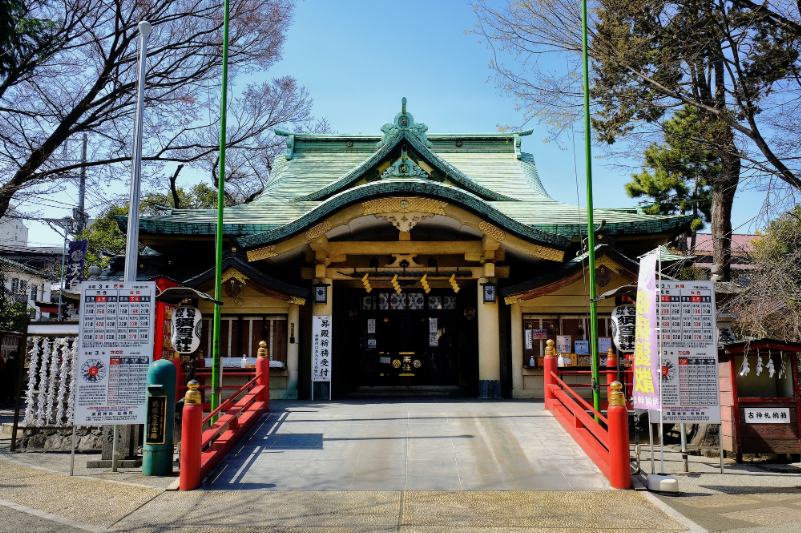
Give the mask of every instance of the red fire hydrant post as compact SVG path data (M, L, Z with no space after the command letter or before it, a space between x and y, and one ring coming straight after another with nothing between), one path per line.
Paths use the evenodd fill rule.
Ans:
M182 416L180 471L179 486L180 490L193 490L199 488L201 483L201 451L203 408L201 402L201 395L198 389L199 384L195 379L187 384L189 390L186 393Z
M555 400L555 397L549 386L557 384L553 376L557 371L557 364L556 351L554 347L554 341L550 339L546 341L546 347L544 357L544 388L545 408L550 411L551 407L551 403Z
M628 415L625 403L625 395L621 392L623 385L615 380L610 386L609 406L607 412L609 440L609 457L610 473L609 480L612 487L618 489L627 489L631 488L630 450L629 443Z
M259 344L260 347L257 352L256 368L256 372L258 376L257 385L265 387L262 390L258 400L266 403L265 409L269 409L269 381L270 365L269 356L265 341L261 341Z

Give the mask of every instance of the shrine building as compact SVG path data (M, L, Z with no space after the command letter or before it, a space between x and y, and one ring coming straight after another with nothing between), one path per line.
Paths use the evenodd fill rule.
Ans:
M271 398L308 398L312 391L312 316L331 316L330 391L334 399L362 393L454 391L483 398L542 398L542 371L537 358L543 356L545 340L561 335L588 339L588 286L585 209L553 200L542 186L533 155L521 151L521 139L533 131L475 134L432 134L407 111L405 98L400 112L375 135L319 135L277 131L286 138L286 152L275 159L267 187L252 203L225 208L221 348L223 358L253 357L263 339L276 366L271 371ZM140 218L140 241L157 252L158 273L204 292L213 293L216 209L165 209L161 215ZM636 208L596 208L596 280L599 293L637 280L637 257L689 230L691 216L648 215ZM200 301L204 322L201 350L210 358L212 305ZM599 335L609 335L613 298L598 302ZM573 169L566 163L560 187L575 188ZM314 398L328 397L327 385L316 384Z

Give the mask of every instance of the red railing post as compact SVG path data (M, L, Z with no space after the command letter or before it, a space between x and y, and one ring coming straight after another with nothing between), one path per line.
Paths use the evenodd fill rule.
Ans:
M629 442L628 415L625 403L625 396L621 391L622 384L616 381L609 385L611 389L607 414L609 439L609 480L612 487L618 489L631 489L630 451Z
M257 385L264 387L257 401L262 401L266 404L265 409L269 409L269 376L270 370L268 353L265 340L259 343L260 348L259 348L257 353L256 368L256 372L258 376Z
M201 452L203 408L201 402L201 395L198 389L199 385L197 381L193 380L188 383L189 390L186 392L182 418L179 490L193 490L199 488L201 483Z
M611 347L607 355L607 361L606 365L607 369L611 369L616 367L617 363L615 355ZM612 391L611 384L616 381L616 376L608 371L606 375L607 387L607 402L610 397Z
M555 398L550 386L557 384L553 375L557 372L557 364L556 353L553 340L550 339L546 341L546 346L543 365L544 369L544 389L545 408L550 411L551 405Z
M172 364L176 367L176 395L175 400L176 402L180 401L182 389L184 388L185 373L183 371L183 367L182 362L180 356L176 353L171 360Z

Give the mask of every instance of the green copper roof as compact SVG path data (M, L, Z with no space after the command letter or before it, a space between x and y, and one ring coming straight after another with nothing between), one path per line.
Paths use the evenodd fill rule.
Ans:
M511 232L525 238L558 246L586 231L586 210L576 206L559 202L550 197L541 183L533 156L520 150L520 137L532 132L472 134L428 134L425 124L416 123L409 113L402 110L393 121L381 127L382 135L319 135L278 132L287 136L287 153L275 158L271 176L263 193L251 203L224 209L224 232L247 246L274 241L307 229L335 210L376 195L430 195L447 200L486 217ZM677 233L688 229L692 216L644 214L636 208L612 209L595 208L595 220L606 222L605 228L612 234L632 234ZM140 217L141 233L211 235L215 233L216 211L172 209L159 216ZM390 162L393 166L379 173L376 166ZM405 172L401 172L399 162L406 164ZM402 159L404 145L408 159Z

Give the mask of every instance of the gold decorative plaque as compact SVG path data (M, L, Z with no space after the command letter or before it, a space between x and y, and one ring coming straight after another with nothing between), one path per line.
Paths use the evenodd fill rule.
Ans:
M332 228L331 222L326 220L326 221L320 223L309 229L305 234L305 238L309 241L311 241L323 235Z
M388 198L382 198L366 201L361 204L365 209L363 215L387 213L407 213L412 212L427 213L445 215L444 208L448 205L447 202L427 198L413 197L392 197Z
M499 242L504 240L506 236L505 232L493 225L485 221L481 221L478 226L479 230L488 236L493 238Z
M270 258L279 255L275 251L275 245L265 247L248 251L247 256L249 262Z

